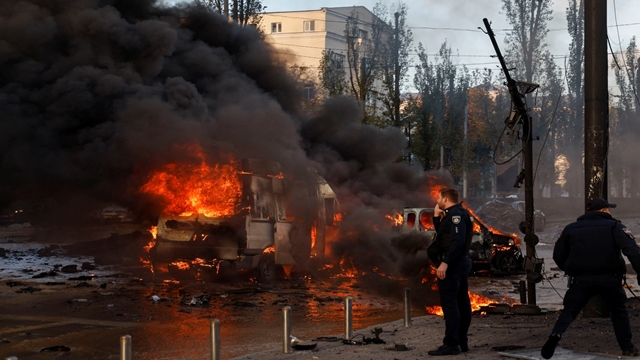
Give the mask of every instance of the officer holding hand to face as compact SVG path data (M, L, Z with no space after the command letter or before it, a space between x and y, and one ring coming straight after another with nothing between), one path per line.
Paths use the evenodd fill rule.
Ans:
M440 300L445 320L445 335L443 341L443 345L427 353L432 356L456 355L468 351L468 339L467 335L471 320L472 311L468 293L469 289L468 278L472 265L472 261L469 257L469 250L473 233L473 227L470 216L459 202L459 192L452 188L445 188L440 191L434 211L433 223L436 231L436 240L440 263L436 265Z

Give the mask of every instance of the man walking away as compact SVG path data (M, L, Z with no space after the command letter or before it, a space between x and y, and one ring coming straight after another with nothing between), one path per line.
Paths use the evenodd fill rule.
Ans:
M547 341L542 348L541 354L544 359L551 358L562 335L584 307L591 297L600 295L610 309L616 338L624 356L637 356L638 352L633 343L629 317L625 303L627 299L622 283L626 267L620 251L628 258L636 272L640 277L640 249L630 231L610 214L610 209L617 206L597 197L587 204L587 212L578 218L576 222L567 225L562 232L554 248L553 258L558 267L572 278L563 303L564 307Z
M452 188L445 188L440 191L434 211L433 223L436 230L436 239L440 263L436 265L440 300L445 320L445 335L443 341L443 345L427 353L432 356L454 355L468 351L468 339L467 335L471 320L472 313L468 291L468 277L473 263L469 257L469 250L473 233L473 228L470 216L459 202L459 194L457 190Z

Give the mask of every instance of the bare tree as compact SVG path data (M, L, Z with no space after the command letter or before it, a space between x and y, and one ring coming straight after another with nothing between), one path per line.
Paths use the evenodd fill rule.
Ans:
M348 80L348 84L352 93L360 102L364 115L363 123L370 123L375 122L376 110L375 101L377 97L374 91L375 80L379 78L381 57L383 42L388 40L390 32L388 25L374 14L369 27L365 27L366 23L360 20L355 7L347 19L344 33L347 45ZM377 4L372 13L379 13L382 5Z
M388 124L405 129L405 135L409 136L411 129L407 126L412 123L404 121L398 110L402 89L406 87L407 78L409 67L413 64L409 55L411 50L413 39L413 35L406 23L406 18L408 10L407 4L399 3L394 10L394 19L387 19L386 13L378 15L388 24L389 28L393 29L393 35L388 41L383 44L381 55L382 92L380 94L379 99L382 103L384 107L384 115L389 119ZM397 25L395 18L397 16Z
M536 77L540 76L544 65L543 61L545 53L548 53L547 46L545 39L548 32L547 26L547 22L552 19L552 11L550 7L552 0L503 0L503 9L508 20L513 29L506 38L507 48L505 57L511 65L515 65L514 78L532 83Z
M259 28L259 25L262 20L262 15L267 7L262 5L261 0L228 0L229 12L230 17L239 24L243 26L253 26ZM224 4L225 0L197 0L198 2L211 8L215 11L222 14L224 13Z

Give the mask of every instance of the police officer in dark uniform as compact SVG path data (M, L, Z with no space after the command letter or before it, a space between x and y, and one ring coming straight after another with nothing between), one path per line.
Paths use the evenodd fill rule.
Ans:
M432 356L453 355L468 351L468 339L467 335L471 320L472 311L468 292L469 288L468 277L473 263L469 257L469 250L473 233L473 226L469 215L459 202L459 194L457 190L452 188L445 188L440 191L434 211L433 223L436 230L436 244L440 263L436 265L440 300L445 320L445 335L443 341L443 345L427 353Z
M567 225L562 232L554 248L553 258L558 267L572 278L563 303L564 307L547 341L540 352L545 359L551 358L562 335L593 295L600 295L609 307L617 341L625 356L637 356L638 352L633 343L629 317L625 304L627 299L622 283L626 267L620 252L627 256L637 274L640 274L640 250L629 230L610 215L610 208L617 207L598 197L587 204L587 212L578 218L576 222Z

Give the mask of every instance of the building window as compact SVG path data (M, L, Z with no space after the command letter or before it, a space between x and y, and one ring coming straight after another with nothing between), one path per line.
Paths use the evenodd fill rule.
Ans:
M309 21L304 21L304 32L310 32L315 31L315 21L313 20Z
M282 32L282 24L278 22L279 23L271 23L271 33L278 33Z
M362 40L367 40L368 38L368 31L367 31L360 29L359 30L359 38L364 39Z
M337 53L332 53L332 57L331 61L332 65L335 69L343 69L345 59L345 55Z
M312 83L308 83L303 85L303 95L306 101L311 101L315 97L316 93L315 85Z

